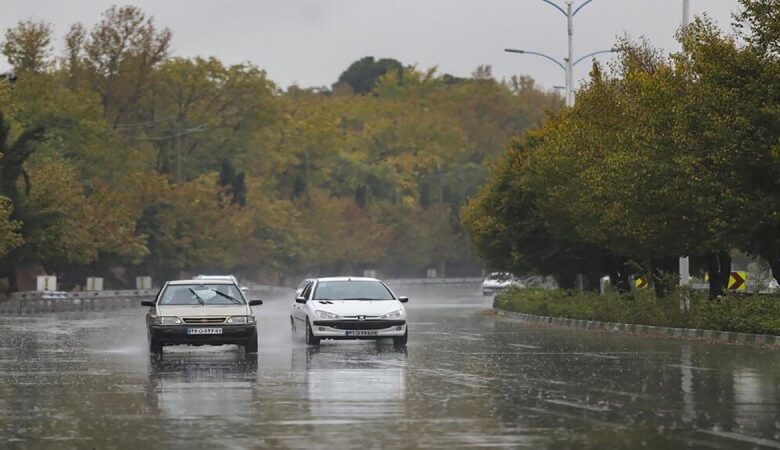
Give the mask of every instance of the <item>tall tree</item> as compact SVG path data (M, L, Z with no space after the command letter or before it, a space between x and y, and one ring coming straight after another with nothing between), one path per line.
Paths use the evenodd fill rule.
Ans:
M50 24L42 21L21 21L13 28L6 30L5 39L0 46L0 50L6 57L9 63L17 72L26 73L42 73L52 66L52 29Z
M377 60L372 56L368 56L352 63L339 77L338 82L348 84L356 94L366 94L372 91L378 79L390 72L402 73L403 67L401 63L395 59L385 58Z

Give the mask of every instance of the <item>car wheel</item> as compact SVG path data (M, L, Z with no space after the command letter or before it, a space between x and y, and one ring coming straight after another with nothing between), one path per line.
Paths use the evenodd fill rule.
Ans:
M149 336L149 350L151 354L161 354L162 352L162 343L157 339L151 336Z
M395 337L393 337L393 342L394 346L399 347L404 347L407 345L408 335L408 328L403 336Z
M320 343L320 338L314 335L312 329L312 328L307 316L306 323L306 344L312 346L318 346Z
M255 330L244 346L245 350L245 353L257 353L258 351L258 340L257 331Z

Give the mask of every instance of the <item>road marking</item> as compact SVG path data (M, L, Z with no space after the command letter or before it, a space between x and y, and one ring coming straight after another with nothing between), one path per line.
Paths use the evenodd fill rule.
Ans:
M565 406L596 412L609 412L613 409L607 407L599 406L594 406L561 400L543 399L543 401L548 403Z
M780 449L780 442L770 440L756 437L748 436L742 434L731 432L712 430L697 430L698 432L720 437L726 438L758 445Z
M712 368L693 366L685 365L667 364L667 367L671 367L678 368L693 370L712 371L717 370L713 368Z
M572 354L577 355L591 357L605 359L615 360L620 359L619 357L603 354L584 352L577 352Z
M514 347L530 349L537 349L541 348L540 346L521 344L508 344L513 347Z

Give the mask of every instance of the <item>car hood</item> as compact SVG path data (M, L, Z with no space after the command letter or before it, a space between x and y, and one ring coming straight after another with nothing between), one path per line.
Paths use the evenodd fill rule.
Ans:
M195 317L218 316L234 316L251 314L246 305L211 305L207 306L193 305L165 305L163 306L158 306L160 316Z
M487 280L483 281L483 286L486 287L507 287L511 286L517 283L510 280Z
M396 300L379 300L375 301L359 300L330 300L326 301L314 300L309 300L310 306L313 310L321 310L342 316L353 316L357 315L376 316L380 316L403 308L402 304Z

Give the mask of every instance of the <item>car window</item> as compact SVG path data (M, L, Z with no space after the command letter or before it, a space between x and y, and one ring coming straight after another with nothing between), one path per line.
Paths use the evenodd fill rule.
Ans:
M235 285L229 284L187 284L185 285L170 285L165 288L160 299L159 304L164 305L221 305L242 304L246 303L240 291Z
M314 300L393 300L394 298L388 289L381 282L375 281L322 281L318 283L314 292Z
M303 298L308 299L311 291L312 285L313 287L313 282L307 282L307 283L302 292L301 295Z

